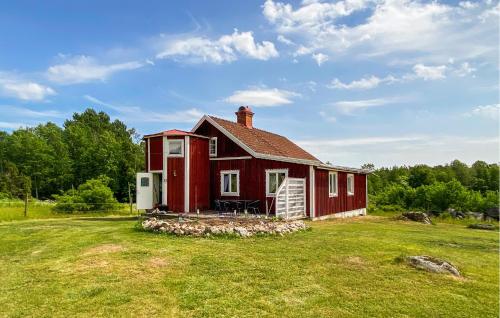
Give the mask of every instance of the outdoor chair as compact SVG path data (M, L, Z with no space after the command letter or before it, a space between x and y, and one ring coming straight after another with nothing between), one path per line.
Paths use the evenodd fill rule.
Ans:
M260 202L258 199L247 204L247 210L252 213L256 215L260 214L260 208L259 210Z
M237 212L241 212L243 208L243 205L241 201L236 200L232 200L230 201L229 202L229 212L234 212L236 210Z

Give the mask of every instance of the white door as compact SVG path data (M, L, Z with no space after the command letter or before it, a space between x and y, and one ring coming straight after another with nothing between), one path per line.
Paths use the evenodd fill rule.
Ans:
M153 209L153 173L137 173L136 180L136 199L137 209Z

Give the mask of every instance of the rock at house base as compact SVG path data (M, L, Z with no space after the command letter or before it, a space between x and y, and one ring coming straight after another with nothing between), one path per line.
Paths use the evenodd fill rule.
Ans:
M407 258L410 265L416 268L428 271L430 272L446 274L450 274L457 277L461 277L461 275L457 268L448 262L440 259L429 256L422 255L424 256L410 256Z
M417 222L419 222L425 224L432 224L431 220L430 219L427 215L426 213L420 212L403 212L401 216L403 217L403 219L411 220Z

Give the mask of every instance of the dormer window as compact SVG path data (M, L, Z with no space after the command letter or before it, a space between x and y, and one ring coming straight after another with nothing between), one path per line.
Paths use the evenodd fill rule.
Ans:
M217 137L211 137L209 141L209 155L212 157L216 157L217 155Z

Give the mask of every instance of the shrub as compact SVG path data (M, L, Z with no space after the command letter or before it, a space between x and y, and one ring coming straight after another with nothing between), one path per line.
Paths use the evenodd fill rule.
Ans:
M71 212L80 211L84 212L89 211L107 211L115 209L118 207L118 203L113 196L113 192L108 186L111 179L105 176L101 176L96 179L87 180L84 184L80 185L77 190L69 190L61 195L54 195L56 202L54 209L61 212Z

